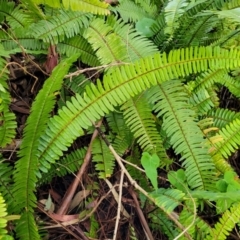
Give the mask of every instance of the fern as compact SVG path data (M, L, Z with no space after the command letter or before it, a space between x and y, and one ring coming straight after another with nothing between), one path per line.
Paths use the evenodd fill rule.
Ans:
M84 36L90 43L95 51L96 51L96 55L97 55L101 64L108 64L114 62L122 61L126 61L127 59L127 51L125 47L124 43L120 37L118 35L113 32L113 28L107 24L101 19L96 19L91 22L90 26L85 33Z
M79 169L83 162L84 157L86 153L86 149L84 148L83 148L75 151L73 151L65 156L56 163L46 167L45 170L43 167L45 166L42 166L41 170L43 173L40 180L38 182L42 184L51 182L51 180L55 177L62 177L68 174L74 173L75 172Z
M173 211L177 206L181 204L181 200L184 198L185 194L179 190L175 189L163 189L161 188L150 194L154 199L156 205L164 209L169 213Z
M234 228L235 224L239 222L240 210L240 208L239 203L236 203L228 210L224 212L224 213L220 219L215 225L215 227L210 231L210 235L205 239L212 240L218 240L227 239L227 237L230 233L230 231Z
M81 11L88 12L96 14L101 14L105 15L109 14L109 10L107 9L108 5L107 3L99 1L100 0L79 0L81 1L73 0L65 0L61 1L57 0L34 0L32 1L36 4L45 4L54 8L60 8L63 4L64 9L66 9L66 10L70 9L73 11Z
M86 13L69 11L63 10L59 10L59 11L58 15L55 15L37 22L38 23L34 23L30 26L27 34L32 37L34 37L38 39L42 39L44 42L53 43L57 44L60 41L64 41L65 37L69 38L73 37L81 32L82 28L88 26L90 17L92 15Z
M170 81L152 89L151 95L154 102L159 101L154 108L158 115L163 117L163 127L166 131L167 135L171 138L171 143L177 154L181 154L182 156L180 160L183 161L183 165L186 169L186 173L189 185L193 188L208 188L211 183L209 180L213 178L214 174L214 166L211 158L208 153L208 150L204 146L204 141L202 133L196 124L196 120L194 119L195 113L187 103L188 97L179 81Z
M25 209L25 211L22 215L17 226L18 232L20 239L39 239L33 215L31 215L36 204L36 198L34 194L37 178L36 171L38 167L38 161L37 154L39 143L39 138L45 128L47 122L49 117L49 114L53 107L55 102L55 92L60 89L64 75L66 74L71 63L76 59L76 54L72 57L62 62L58 65L49 79L45 81L43 88L37 96L33 104L30 116L28 117L21 146L20 147L19 155L20 159L16 162L14 174L14 184L13 195L16 202L15 211L19 212ZM27 229L23 228L22 225L23 224Z
M163 150L162 141L156 128L151 112L150 103L149 105L146 98L144 95L140 95L126 102L121 108L124 112L124 118L126 119L126 123L134 134L135 137L143 150L150 153L158 153L159 157L162 162L167 159L165 151Z
M234 68L239 64L239 52L235 50L230 51L210 48L194 48L178 50L170 52L168 56L165 54L158 54L147 57L127 66L123 66L104 76L103 84L98 80L95 86L93 83L86 88L86 93L82 96L77 95L71 99L71 102L67 102L66 107L60 110L58 115L49 120L48 128L41 138L41 145L39 148L40 154L38 154L39 160L49 162L49 155L51 151L51 161L55 161L62 153L75 139L83 134L83 128L88 128L94 122L110 111L113 111L114 107L125 102L133 96L149 87L173 78L184 76L194 72L206 71L210 67L219 68L223 67Z
M179 27L178 22L178 20L185 11L186 6L188 5L188 1L184 0L179 0L173 1L169 0L167 4L164 9L166 25L165 30L164 28L165 33L170 35L171 38L173 34L175 29L173 28L177 28Z
M92 147L93 162L97 163L96 164L96 169L99 173L99 178L101 178L105 179L111 176L113 171L114 165L114 158L112 154L108 151L108 147L104 142L104 141L97 138L97 139L94 140Z
M79 58L82 62L91 66L96 66L100 65L100 64L92 48L88 42L83 37L78 35L78 36L73 37L60 42L61 43L58 43L57 47L60 53L64 54L69 57L74 54L79 53L80 57Z
M215 151L220 153L226 158L231 155L234 151L238 149L238 147L240 144L240 120L239 118L235 118L231 123L227 125L222 129L220 130L219 134L223 137L224 141L223 142L219 142L215 144L216 149L217 150Z
M0 148L4 147L11 142L14 137L16 132L15 131L17 124L16 125L15 115L9 110L9 106L11 101L11 99L10 95L8 91L8 87L7 83L8 73L7 69L5 68L6 62L1 56L5 55L5 56L9 57L3 49L1 44L0 46L0 69L2 69L0 75Z

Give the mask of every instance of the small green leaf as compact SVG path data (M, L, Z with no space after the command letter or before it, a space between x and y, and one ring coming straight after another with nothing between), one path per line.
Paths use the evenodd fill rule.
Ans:
M160 161L159 156L158 158L157 154L150 155L148 152L145 152L142 154L141 163L146 172L147 177L149 178L152 184L155 189L158 189L157 178L157 169L159 165Z
M221 192L226 192L227 188L227 184L225 180L221 179L222 180L217 181L216 185L217 189Z
M136 28L138 32L147 37L150 37L154 35L153 30L152 32L151 27L155 22L156 24L156 21L152 19L148 18L144 18L142 19L136 23Z

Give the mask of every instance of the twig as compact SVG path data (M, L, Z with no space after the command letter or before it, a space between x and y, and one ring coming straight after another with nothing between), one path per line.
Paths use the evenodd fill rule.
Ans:
M60 207L57 212L57 214L64 215L68 210L70 203L77 188L79 183L81 180L82 176L86 169L90 161L91 155L91 149L93 141L97 136L99 131L95 130L92 136L91 141L90 143L82 165L78 172L76 177L71 185L68 189L63 199L63 201ZM97 125L99 127L101 126L102 120L100 120Z
M96 70L99 70L107 68L114 66L125 65L129 63L120 62L116 62L114 63L110 63L112 64L105 65L94 67L89 68L81 69L69 74L65 75L64 79L65 78L71 78L75 76L77 76L85 72Z
M142 226L144 229L148 239L150 240L154 240L153 236L152 235L151 231L148 225L144 215L140 207L138 200L136 196L136 193L131 189L130 188L130 193L132 196L136 206L137 213L142 224Z
M125 172L121 171L120 181L119 188L118 206L117 210L117 214L116 219L114 232L113 236L113 240L116 240L117 236L118 227L120 218L121 210L121 206L122 206L121 202L122 198L122 193L123 183L124 173Z
M113 196L117 203L118 203L119 196L117 192L114 187L108 179L105 179L105 181L110 189L111 189ZM121 202L121 209L122 213L125 217L129 219L130 217L130 216L122 204Z

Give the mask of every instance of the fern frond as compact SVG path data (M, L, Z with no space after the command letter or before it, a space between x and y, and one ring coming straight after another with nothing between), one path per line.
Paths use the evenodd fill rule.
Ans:
M62 0L62 1L64 8L69 9L69 8L73 11L82 11L100 15L107 15L111 12L107 9L109 5L108 3L97 0L80 0L80 2L77 0Z
M113 156L104 141L98 138L94 140L92 147L92 154L93 162L97 163L96 164L96 170L98 171L99 177L105 179L111 176L113 172L113 169L115 164L115 160Z
M0 194L0 233L1 239L14 239L12 238L7 238L7 232L6 228L7 224L7 220L5 218L7 215L7 211L5 201L3 197L2 196L1 191Z
M91 15L86 13L69 11L59 9L58 15L56 15L52 16L46 19L39 21L38 22L31 25L27 33L29 36L34 37L37 39L41 39L45 42L57 44L58 42L62 41L66 38L65 37L69 38L73 37L79 33L82 29L83 27L87 28L88 26Z
M45 166L41 165L41 170L43 173L41 178L39 182L40 183L42 184L51 182L52 178L55 177L62 177L68 174L76 172L80 167L83 162L84 157L86 153L86 149L84 148L73 151L69 154L68 154L63 158L58 161L58 163L55 163L50 166L45 167L45 169L42 168Z
M226 125L230 124L233 120L238 119L240 119L240 114L239 112L235 112L231 110L227 109L219 108L215 109L213 109L206 114L207 117L213 118L214 122L213 124L214 126L219 128L220 129L224 128Z
M134 141L133 135L130 130L127 126L122 113L112 112L106 116L106 117L108 124L111 129L114 136L112 136L112 147L113 145L115 151L121 156L127 151L129 150L129 149L132 145Z
M99 66L100 64L91 46L88 42L86 42L88 41L81 36L79 35L69 39L65 39L65 40L59 43L58 43L57 47L60 53L65 54L67 55L65 56L70 56L74 54L79 53L80 57L79 58L82 62L89 65L90 66Z
M183 226L187 227L191 225L189 224L192 224L190 228L188 229L188 233L190 233L193 239L199 240L204 239L206 238L207 234L211 231L211 227L202 219L197 215L196 210L196 209L199 204L196 202L194 207L193 201L196 201L195 199L191 199L184 202L183 209L180 214L179 219ZM194 224L191 223L195 222L194 223Z
M152 98L152 102L157 102L154 109L157 113L157 117L162 116L163 120L163 127L170 138L171 143L176 153L182 155L180 160L183 161L183 165L186 169L186 174L189 186L192 188L199 188L208 189L211 183L215 173L214 165L206 147L205 148L206 141L204 140L204 136L196 123L196 119L195 118L196 114L188 103L188 97L180 81L170 81L156 87L152 88L151 94Z
M222 142L218 142L215 144L216 152L217 154L218 152L220 153L226 158L228 157L239 148L240 142L240 118L236 118L229 124L219 131L219 136L220 134L223 138L223 140Z
M120 21L117 21L114 19L112 24L111 25L113 28L115 33L121 38L125 45L124 48L127 49L127 54L128 62L134 62L134 61L139 59L153 54L158 52L158 50L154 43L145 37L136 32L136 30L130 25ZM108 23L110 22L109 20Z
M165 189L161 188L151 193L150 194L151 197L154 198L155 202L155 204L161 208L165 209L168 213L172 212L177 206L181 205L181 202L185 196L185 192L184 194L182 191L175 189Z
M121 108L123 111L127 126L130 128L142 149L144 151L151 153L158 153L160 160L163 164L165 159L167 159L165 151L163 147L162 140L161 140L151 113L151 108L149 103L144 95L139 95L134 98L132 98L125 103Z
M12 193L12 177L13 167L6 163L1 159L0 162L0 192L5 200L7 201L8 206L8 212L11 213L12 213L12 208L13 204L12 203L14 200Z
M30 20L26 14L24 14L24 13L20 7L21 6L18 6L16 7L14 2L12 1L1 0L0 3L0 23L4 21L6 17L6 20L11 27L12 29L16 29L20 28L22 29L27 26L30 22Z
M214 104L212 100L210 95L209 95L207 90L201 90L196 93L192 93L189 99L189 103L194 106L195 110L196 108L196 113L200 116L204 115L205 114L209 111L214 107Z
M240 212L240 204L238 203L236 203L228 210L224 212L224 213L218 222L216 223L214 228L210 231L210 235L205 239L209 240L222 240L227 239L227 238L232 230L234 228L235 224L239 222Z
M159 230L159 226L166 235L167 235L168 239L173 239L178 235L180 234L177 230L173 223L171 222L161 210L158 209L156 210L148 216L151 221L150 225L151 225L152 228L157 230L158 232Z
M167 4L164 9L165 14L165 18L166 26L164 30L165 34L169 34L171 38L173 34L175 29L179 27L179 23L178 20L185 12L185 10L189 3L185 0L173 0L175 1L170 0Z
M89 41L93 48L95 50L101 64L108 64L114 62L122 61L126 61L127 59L127 52L126 47L124 43L120 37L115 33L113 32L113 28L102 20L103 19L96 18L98 19L93 20L83 36Z
M15 169L13 176L14 182L13 196L16 201L15 211L19 212L25 209L26 212L22 215L20 221L25 222L26 226L30 226L28 230L24 229L21 231L19 227L21 239L27 240L28 239L40 239L33 237L38 234L32 234L36 229L33 216L30 216L36 204L36 198L34 194L37 177L36 173L38 168L38 161L37 154L39 143L39 138L45 128L48 121L50 111L51 111L55 103L55 92L60 89L64 77L73 61L77 59L75 54L74 56L61 62L54 70L51 76L46 80L42 89L38 94L32 106L31 113L28 118L24 131L24 135L20 147L19 155L20 159L16 162ZM28 220L33 222L27 222Z
M70 146L74 139L82 135L84 127L86 129L107 113L114 110L114 107L122 104L132 97L145 90L151 86L159 84L171 79L185 76L190 74L208 70L210 68L234 68L240 65L240 52L236 50L229 51L216 48L203 47L201 48L194 48L178 50L170 52L169 55L163 54L157 54L145 58L138 61L133 64L129 64L115 69L104 76L103 83L97 80L96 85L92 84L86 87L86 91L81 98L78 94L71 98L71 102L67 102L65 107L59 110L58 114L49 120L48 128L41 138L41 146L39 146L39 152L38 157L41 161L49 161L53 162L61 156L63 151Z
M119 3L119 5L113 9L112 9L117 15L117 13L120 15L124 22L135 22L144 18L144 17L151 18L152 16L150 13L146 12L146 10L141 6L137 4L132 1L128 0L120 0ZM131 11L131 14L129 14L129 11Z
M1 57L4 53L4 50L1 44L0 46L0 70L1 68L0 77L0 128L0 148L4 148L7 144L11 143L12 139L15 137L17 124L15 118L15 114L13 113L9 110L9 106L11 101L11 97L9 92L8 89L7 81L8 77L8 72L6 68L5 69L6 63L6 61Z
M32 213L28 210L26 210L22 215L21 213L21 217L17 223L15 230L16 230L17 236L20 239L25 240L29 239L30 240L34 239L35 240L41 240L40 236L38 233L37 225L36 225L34 217Z
M39 4L45 4L51 7L56 8L61 8L63 4L63 8L67 10L70 9L73 11L80 11L92 13L94 14L105 15L109 14L111 12L107 9L109 5L108 3L102 2L98 0L61 0L63 1L55 0L33 0L34 3Z

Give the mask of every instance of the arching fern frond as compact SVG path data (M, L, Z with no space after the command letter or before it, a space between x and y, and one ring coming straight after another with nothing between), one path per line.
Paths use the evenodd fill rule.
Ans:
M145 37L136 32L136 30L130 25L120 21L115 21L117 20L113 19L111 25L113 28L115 33L120 37L122 41L125 45L124 48L127 49L127 56L128 62L134 62L134 61L139 59L153 54L158 52L158 50L154 43ZM108 23L112 20L107 19L110 21L107 21Z
M219 128L220 129L224 128L226 125L230 124L233 120L238 119L240 119L240 113L229 110L230 109L216 108L218 109L213 109L206 114L207 117L213 118L214 122L214 126Z
M105 179L111 176L113 172L114 164L115 166L115 161L114 157L109 150L108 146L106 145L104 141L98 138L96 138L93 143L92 148L92 154L93 162L97 163L96 164L96 170L98 171L99 177ZM109 138L108 136L107 139Z
M12 190L11 186L12 182L12 177L13 167L12 167L7 163L4 162L1 155L0 154L1 159L0 160L0 192L5 200L6 200L8 204L7 208L9 213L12 213L12 203L14 200L13 196L12 195Z
M168 1L164 9L165 14L165 18L166 26L164 30L165 34L168 34L171 38L173 34L175 29L179 27L179 24L178 19L184 14L186 10L185 9L189 3L185 0L175 0L173 1Z
M66 38L65 37L69 38L73 37L79 33L83 27L87 28L89 23L89 20L91 16L92 15L80 12L78 12L68 11L60 9L57 15L52 16L46 19L44 19L35 23L30 26L27 34L32 37L34 37L37 39L41 39L45 42L58 44L57 43L61 41L62 41Z
M80 57L79 58L82 62L91 66L99 66L100 64L91 46L88 42L86 42L88 41L81 36L79 35L69 39L65 39L65 40L59 43L58 43L57 47L60 53L65 54L68 56L70 56L74 54L79 53Z
M153 109L157 112L157 116L163 118L163 127L166 131L167 135L170 137L172 146L177 154L181 154L182 156L180 160L183 161L183 165L186 169L186 174L189 186L192 188L197 188L208 189L210 186L215 173L215 169L211 158L208 153L208 150L205 145L206 143L203 135L196 123L196 119L195 118L196 114L192 109L191 105L188 104L188 96L184 90L184 88L180 81L170 81L156 87L152 88L151 94L152 102L158 102Z
M113 9L112 9L116 14L118 13L124 21L125 22L135 22L144 18L144 17L151 18L152 16L150 13L146 12L144 8L141 6L137 4L132 1L128 0L120 0L119 3L119 5ZM130 10L131 14L129 14L129 12Z
M97 0L61 0L63 1L55 0L33 0L34 3L39 4L45 4L54 8L60 8L63 6L67 10L69 9L73 11L80 11L87 12L95 14L107 15L111 12L107 9L109 5L108 3Z
M133 135L128 127L129 126L127 126L122 113L112 112L106 116L106 117L108 124L112 131L113 136L112 137L112 144L111 144L119 155L123 155L125 152L129 150L129 149L132 145L134 141L134 139Z
M227 236L229 236L231 230L234 228L235 224L239 222L240 212L240 204L238 203L236 203L228 210L224 212L224 213L218 222L216 223L214 228L210 231L210 235L205 239L210 240L223 240L227 239Z
M161 162L164 163L164 160L168 159L166 155L165 151L154 121L151 111L151 107L146 98L147 97L143 95L139 95L133 98L132 98L125 103L121 108L123 111L127 126L130 128L142 149L144 151L151 153L157 153L159 156Z
M48 122L49 114L55 103L55 92L59 90L61 87L64 75L67 73L68 69L73 61L76 60L76 54L70 58L63 61L55 68L51 76L46 80L42 89L41 89L32 105L31 112L27 120L26 126L24 129L24 133L19 153L20 159L16 162L14 174L13 173L14 184L13 195L16 200L15 212L18 213L25 210L19 221L18 226L21 226L25 221L24 227L18 229L20 238L25 240L29 239L39 239L33 215L31 215L36 204L36 198L34 194L37 177L36 172L38 168L38 161L37 154L40 136L46 127L46 123Z
M84 35L85 38L89 41L93 48L95 50L101 64L108 64L114 62L122 61L126 61L127 59L127 52L126 47L124 43L120 37L115 33L113 32L113 28L102 20L98 18L91 22L90 26L89 27L86 31Z
M20 7L21 6L18 6L16 7L14 2L13 1L11 2L3 0L1 0L0 3L0 23L2 23L5 19L9 25L14 29L21 28L21 29L30 23L30 19L28 17Z
M71 102L67 102L65 107L59 110L58 114L48 121L48 128L41 138L41 143L39 150L38 158L42 161L49 161L53 162L61 156L63 151L70 146L74 139L75 139L83 134L83 129L89 128L92 124L110 111L113 111L115 106L119 106L132 97L154 85L160 84L171 79L185 76L190 74L208 70L210 68L234 68L240 65L240 52L236 50L229 51L216 48L203 47L201 48L194 48L178 50L170 52L169 55L163 54L157 54L145 58L138 61L133 64L122 66L104 75L103 84L98 80L95 85L91 84L87 87L85 92L82 97L77 94L71 98Z
M86 153L86 149L84 148L83 148L75 151L73 151L69 154L68 154L58 161L58 163L55 163L50 166L47 166L46 169L41 168L43 169L41 169L43 173L41 178L39 182L42 184L51 182L52 178L55 177L62 177L68 174L75 173L80 167L83 162L84 157ZM46 173L44 173L45 171L46 170ZM43 164L42 167L44 167Z
M169 213L173 211L177 206L181 205L181 202L185 196L185 192L184 194L182 191L175 189L165 189L161 188L151 193L150 194L151 197L154 198L155 202L156 205L164 209Z
M229 124L219 131L219 133L223 138L224 141L220 142L217 142L215 145L216 149L216 153L218 152L222 154L225 158L229 157L232 153L238 149L240 144L240 119L238 118L236 118Z
M11 101L11 97L9 92L8 89L7 81L8 77L8 72L6 67L5 69L6 63L6 61L1 57L4 53L4 49L3 51L2 45L0 45L0 75L0 127L0 148L4 147L8 144L11 143L12 139L15 137L17 124L15 119L15 115L9 110L9 106ZM9 57L6 54L5 57Z

